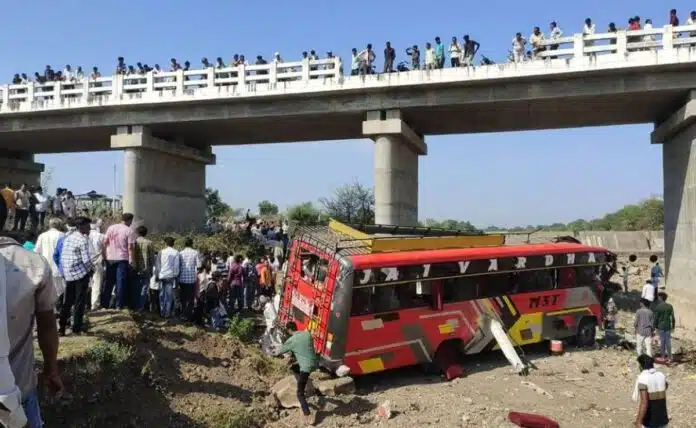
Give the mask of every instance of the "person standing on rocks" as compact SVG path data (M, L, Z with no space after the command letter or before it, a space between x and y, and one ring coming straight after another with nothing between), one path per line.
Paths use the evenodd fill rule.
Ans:
M657 294L659 298L653 310L655 321L655 328L658 333L660 341L660 353L661 357L666 359L668 363L672 361L671 336L676 326L675 319L674 310L671 304L667 303L667 292L661 292Z
M289 322L286 327L288 332L292 334L290 338L286 340L279 350L278 355L292 354L298 364L293 367L297 380L297 397L306 421L309 425L314 425L315 419L311 413L307 401L305 391L311 372L317 368L318 364L318 357L313 345L313 339L310 332L306 330L299 332L295 322Z
M636 312L635 316L634 325L636 337L636 351L639 356L644 353L652 357L652 339L654 335L654 317L653 312L649 307L651 303L643 298L641 301L641 308Z

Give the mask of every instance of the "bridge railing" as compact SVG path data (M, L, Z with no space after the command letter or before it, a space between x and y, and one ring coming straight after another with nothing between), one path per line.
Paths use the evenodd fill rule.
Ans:
M568 37L544 40L541 44L546 48L531 59L515 63L502 63L479 66L409 71L358 76L343 76L342 61L337 58L257 65L170 72L149 73L145 75L121 75L73 81L0 86L0 114L82 108L222 99L226 98L309 93L337 90L347 90L450 83L531 76L609 68L628 68L666 64L696 62L696 25L675 27L669 26L649 30L623 31L585 36L578 34Z
M620 30L616 32L590 35L576 34L572 36L555 39L545 39L540 43L545 49L537 54L535 58L548 59L568 59L584 57L593 57L606 54L617 54L624 57L633 52L649 50L658 50L671 51L678 48L696 46L696 25L674 27L669 25L646 30Z
M339 80L342 76L342 63L338 57L313 60L306 60L296 62L273 62L261 65L249 65L243 64L235 67L217 68L167 72L149 72L145 74L118 75L94 78L88 77L66 81L4 85L0 88L2 95L0 111L24 110L22 107L28 104L35 108L51 105L61 105L67 107L77 103L109 103L115 100L132 100L148 96L173 97L193 94L202 89L217 91L222 95L227 94L232 95L247 91L307 90Z

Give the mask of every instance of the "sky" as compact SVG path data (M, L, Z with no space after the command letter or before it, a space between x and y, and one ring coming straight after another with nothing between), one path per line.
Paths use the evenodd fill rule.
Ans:
M36 0L29 6L9 1L3 9L3 24L0 28L0 74L9 82L14 73L42 71L47 63L60 70L67 63L87 69L95 65L105 74L114 70L117 56L124 56L127 63L167 64L170 57L199 65L201 57L230 59L234 53L270 58L278 50L286 61L299 59L302 50L331 51L347 60L351 48L371 43L379 48L388 39L397 50L397 62L406 59L402 51L408 45L469 34L482 45L480 53L500 62L505 59L510 41L517 30L528 36L535 25L545 30L554 19L567 35L580 32L585 18L592 17L600 33L613 20L621 27L634 15L652 19L656 28L667 23L669 8L677 8L684 23L692 6L685 0L674 0L669 4L644 0L611 3L604 0L565 2L541 0L534 3L493 0L482 2L441 0L428 7L423 2L354 0L341 2L291 1L270 1L260 4L212 0L174 2L159 0L122 0L117 3L69 0L55 2ZM478 226L544 224L598 217L629 203L663 193L661 147L648 143L652 125L647 125L544 131L426 137L430 153L420 159L419 218L468 220ZM254 209L261 199L273 200L280 208L330 195L337 186L356 181L372 186L373 143L367 139L348 141L216 147L217 165L207 167L207 186L219 189L224 200L233 207ZM123 154L116 151L36 156L51 173L51 187L62 186L81 194L91 190L109 194L121 194Z

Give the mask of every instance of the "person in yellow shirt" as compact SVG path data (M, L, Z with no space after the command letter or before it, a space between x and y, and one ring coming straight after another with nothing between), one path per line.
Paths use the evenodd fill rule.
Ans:
M7 218L9 219L14 217L15 201L14 195L14 191L12 188L12 184L8 181L0 192L0 194L4 200L7 208ZM0 227L4 228L4 224L0 226Z
M270 269L266 263L266 259L263 255L256 266L257 274L258 274L259 290L260 295L271 297L273 293L273 290L271 284Z

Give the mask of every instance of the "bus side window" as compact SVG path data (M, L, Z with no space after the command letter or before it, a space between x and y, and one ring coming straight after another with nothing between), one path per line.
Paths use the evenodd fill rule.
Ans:
M304 281L314 284L323 285L326 280L328 269L329 261L310 251L302 247L300 254L302 277Z
M597 267L593 266L585 266L576 268L576 282L575 286L592 286L596 283L597 279Z
M485 298L501 296L510 294L509 273L502 273L498 274L475 275L471 277L476 283L478 287L478 298Z
M518 272L519 289L517 292L521 293L534 292L553 290L555 287L555 277L553 269L541 269L539 270Z
M375 287L364 287L362 288L354 288L353 291L351 307L351 316L359 316L369 314L375 312L374 307L373 293Z
M569 267L559 269L558 280L558 288L564 289L567 288L571 288L575 286L576 282L576 275L575 268Z
M450 303L462 301L472 300L477 298L477 294L478 288L476 282L469 277L459 277L455 278L450 278L442 280L441 282L443 290L443 303Z

